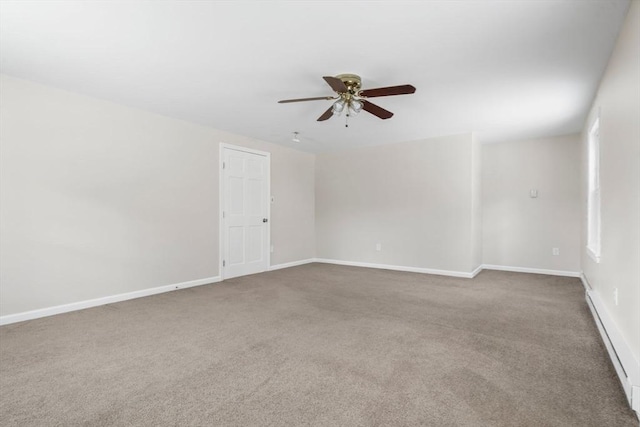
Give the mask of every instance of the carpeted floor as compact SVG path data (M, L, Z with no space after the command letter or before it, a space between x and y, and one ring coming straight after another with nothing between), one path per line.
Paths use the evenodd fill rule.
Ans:
M584 290L578 279L484 270L474 280L320 264L312 264L6 326L0 328L0 426L144 425L149 426L405 426L638 426L624 396L584 299Z

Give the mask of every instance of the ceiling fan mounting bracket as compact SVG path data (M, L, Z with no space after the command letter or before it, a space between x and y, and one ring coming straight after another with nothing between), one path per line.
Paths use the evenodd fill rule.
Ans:
M361 77L357 75L353 74L340 74L335 77L339 79L347 86L349 94L356 95L360 91L361 87Z

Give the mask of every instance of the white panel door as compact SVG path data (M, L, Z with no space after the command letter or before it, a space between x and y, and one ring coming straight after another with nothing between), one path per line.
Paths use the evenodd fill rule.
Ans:
M268 211L269 204L268 190L269 168L269 156L228 148L224 147L223 152L223 231L223 260L222 275L224 279L266 271L268 267L269 232Z

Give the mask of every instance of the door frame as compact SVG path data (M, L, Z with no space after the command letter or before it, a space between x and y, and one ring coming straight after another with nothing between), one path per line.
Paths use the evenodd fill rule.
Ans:
M266 165L267 193L265 202L267 203L266 216L268 220L266 234L266 272L271 266L270 252L271 244L271 177L270 173L271 167L271 157L270 152L262 151L225 143L220 141L219 148L219 160L218 164L219 174L219 236L219 257L218 261L219 269L219 276L221 281L225 279L224 273L223 262L225 255L225 248L224 244L226 237L226 231L224 225L223 211L226 202L224 192L225 184L223 164L224 160L224 150L228 149L264 156L266 159Z

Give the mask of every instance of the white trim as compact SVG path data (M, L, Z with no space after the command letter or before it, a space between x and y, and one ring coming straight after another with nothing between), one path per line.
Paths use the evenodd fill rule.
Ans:
M273 265L268 268L268 271L272 271L292 267L303 265L315 262L315 259L311 258L309 259L301 260Z
M636 412L640 412L640 363L635 357L623 336L607 310L599 294L596 290L592 290L584 274L582 277L586 288L586 299L611 360L616 371L630 405Z
M620 381L628 401L631 403L630 396L631 398L631 385L628 380L624 369L621 362L618 357L609 338L605 328L601 320L598 315L597 310L587 291L586 300L601 336L606 348L612 363Z
M602 300L598 292L594 290L589 290L588 295L592 302L612 344L627 374L633 385L640 386L640 362L636 359L619 330L617 326L606 309Z
M402 271L429 274L468 278L473 278L483 270L495 270L528 273L551 275L569 277L581 277L581 272L518 267L506 266L483 264L479 266L471 272L467 272L405 266L391 265L363 262L359 262L329 259L319 258L315 258L314 262L342 265L371 268L375 268L398 271Z
M597 254L591 247L587 246L586 247L586 251L587 253L592 259L595 263L600 263L601 257L601 255Z
M591 287L587 280L585 275L583 274L585 273L581 273L580 276L580 278L585 289L585 291L587 291L591 290Z
M219 189L218 202L219 220L218 239L219 247L218 274L221 280L224 280L223 269L224 245L224 241L225 237L224 232L224 220L223 216L224 200L224 175L223 167L224 159L224 149L225 143L219 143L219 159L218 166L219 172L218 176L219 180Z
M220 142L220 148L226 148L231 149L236 151L240 151L248 153L255 154L263 156L268 157L270 156L270 152L263 151L247 148L247 147L230 144L228 143Z
M380 264L364 262L357 262L319 258L315 258L315 262L359 267L383 269L387 270L400 271L448 276L456 277L471 278L475 276L477 269L472 272L464 272L415 267L392 265Z
M587 142L587 230L587 251L590 257L598 264L601 258L601 204L600 167L600 108L598 108L598 114L593 123L589 132Z
M558 276L571 277L580 277L581 273L576 271L553 270L547 269L543 269L523 267L505 266L497 265L483 264L482 269L493 270L516 272L525 273L541 274Z
M476 269L471 272L471 278L473 278L483 270L483 266L481 263Z
M0 316L0 325L4 325L64 313L80 310L112 303L144 297L176 290L215 283L220 281L220 276L206 278L146 289L77 302L40 309L8 315Z
M266 256L266 260L267 272L271 264L271 227L272 223L271 206L271 153L267 152L264 152L266 156L267 162L267 169L266 173L267 179L267 187L266 193L267 200L266 202L267 206L267 210L266 217L268 220L267 227L267 231Z
M219 162L218 166L219 172L219 237L218 241L219 245L219 260L218 260L220 280L224 280L224 271L223 266L225 233L223 213L224 205L224 172L223 168L224 156L224 149L229 149L264 156L267 160L267 169L266 173L267 179L267 232L266 255L266 263L267 267L265 271L269 271L271 263L271 171L271 152L262 151L220 142L219 145Z

